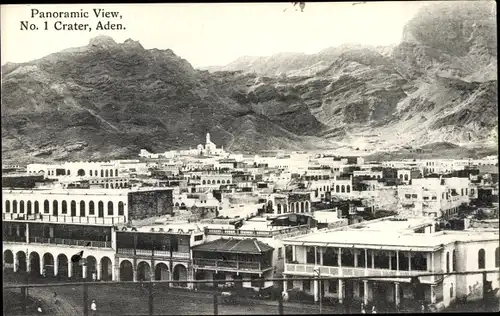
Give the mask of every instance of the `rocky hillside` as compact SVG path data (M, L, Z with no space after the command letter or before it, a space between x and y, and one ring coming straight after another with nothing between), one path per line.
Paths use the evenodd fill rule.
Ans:
M395 149L408 145L416 147L430 143L447 142L469 147L480 146L497 146L498 111L497 106L497 76L496 17L491 3L473 1L443 3L426 6L408 23L404 30L401 44L390 47L372 47L357 45L346 45L325 50L317 54L280 54L269 57L243 57L224 67L209 69L213 71L239 70L251 74L245 86L252 86L257 76L268 77L266 90L278 89L294 96L294 103L306 104L312 114L329 128L320 135L328 139L335 139L369 149ZM259 89L263 89L263 83L259 81ZM232 73L227 80L234 80Z
M4 160L17 157L55 159L100 159L124 157L136 157L141 147L157 152L178 148L188 148L204 142L204 135L209 131L217 143L233 150L256 150L268 148L295 149L320 147L326 144L325 140L307 136L323 129L323 125L319 122L305 109L283 109L282 103L264 113L255 109L249 104L238 102L226 94L226 89L206 72L195 71L188 62L175 55L171 50L146 50L137 42L130 40L118 45L110 37L96 37L85 47L69 49L26 64L7 64L2 67L2 151ZM289 124L288 118L300 117L307 120L307 126L302 127Z
M27 63L2 65L2 160L26 158L55 160L136 157L141 147L156 152L177 148L188 148L203 142L205 133L210 132L216 143L235 151L253 151L263 149L309 149L347 147L369 151L395 150L435 143L453 143L465 147L484 146L497 147L497 95L496 20L490 3L478 2L452 2L427 6L410 21L404 30L403 40L399 45L388 47L373 47L350 45L327 49L317 54L281 54L267 58L242 58L225 67L197 70L170 50L144 49L139 42L131 40L118 44L108 37L97 37L84 47L70 49Z

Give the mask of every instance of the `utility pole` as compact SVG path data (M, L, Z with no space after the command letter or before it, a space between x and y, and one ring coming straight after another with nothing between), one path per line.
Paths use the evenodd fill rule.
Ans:
M153 294L153 287L152 278L150 278L149 287L148 286L149 298L149 315L152 316L154 313Z
M319 310L320 308L319 314L322 314L322 283L320 279L321 275L320 268L318 267L319 268L315 268L314 271L315 272L317 276L318 287L319 295L318 293L319 299Z

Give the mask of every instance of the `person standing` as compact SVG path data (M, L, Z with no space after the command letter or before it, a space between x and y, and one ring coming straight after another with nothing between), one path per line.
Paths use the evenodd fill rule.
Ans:
M364 303L361 303L361 314L366 314L366 312L365 308Z
M96 316L97 314L97 308L96 301L97 300L93 299L91 305L91 312L92 316Z
M377 314L377 312L375 306L372 306L372 310L371 313L373 314Z
M97 280L97 276L96 271L93 271L92 274L92 280L95 282Z

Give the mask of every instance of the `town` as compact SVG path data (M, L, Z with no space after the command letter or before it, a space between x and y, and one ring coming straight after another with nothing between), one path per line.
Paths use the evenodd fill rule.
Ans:
M129 281L172 280L171 286L196 291L212 287L213 283L188 283L193 280L217 280L216 286L229 288L239 279L252 281L239 283L240 287L256 293L264 293L278 283L287 301L340 304L356 302L371 309L400 308L417 301L435 310L442 310L458 302L482 299L485 291L477 285L487 281L491 291L498 292L499 282L498 157L458 160L448 159L371 162L359 157L343 157L330 155L271 151L252 156L229 153L215 145L207 133L205 144L192 149L155 154L141 149L138 159L97 162L68 162L53 164L4 165L2 171L3 273L22 273L60 280ZM458 275L445 273L492 270L497 272ZM412 277L427 273L432 275L419 277L418 291L413 290ZM71 260L79 251L83 251L81 260ZM267 280L282 277L281 283ZM314 280L318 276L331 278L327 280ZM293 280L302 276L311 280ZM341 279L350 276L361 279Z

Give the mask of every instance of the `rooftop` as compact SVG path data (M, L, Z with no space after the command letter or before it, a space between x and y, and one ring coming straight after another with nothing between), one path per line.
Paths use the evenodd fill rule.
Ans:
M193 247L193 250L198 251L207 251L229 253L261 254L265 252L273 250L274 248L256 239L226 239L223 238Z
M395 221L390 219L396 217L392 217L379 220L370 221L331 230L321 230L315 233L294 237L286 240L293 244L318 243L356 247L364 248L367 246L371 248L395 246L409 248L435 248L440 246L458 241L463 242L490 239L499 239L498 233L493 233L487 232L479 234L471 231L451 231L431 233L414 233L413 230L419 227L429 224L433 224L433 220L426 218L413 218L403 221Z

